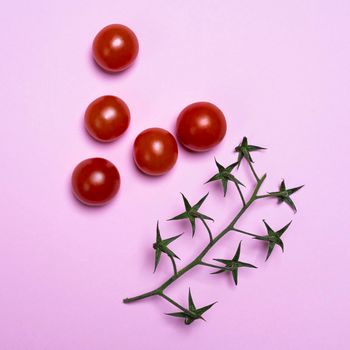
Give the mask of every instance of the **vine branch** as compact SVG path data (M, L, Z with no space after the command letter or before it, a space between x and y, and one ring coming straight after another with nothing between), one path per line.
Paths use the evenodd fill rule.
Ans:
M232 228L232 230L240 233L254 237L256 237L256 235L248 232L247 231L239 230L241 229Z
M261 186L266 178L266 174L261 177L262 178L257 177L257 182L253 192L250 198L246 203L240 210L225 229L219 233L216 237L212 239L197 257L191 262L180 270L157 288L151 291L131 298L127 298L122 301L125 303L129 303L133 302L154 296L160 296L164 298L164 294L163 293L166 288L177 280L181 277L186 273L198 265L202 264L202 260L204 257L213 246L229 232L233 230L234 226L241 217L257 198L257 195ZM165 296L165 299L169 300Z
M173 275L166 280L156 288L148 292L129 298L123 300L124 303L130 303L155 296L161 297L181 311L166 314L170 316L184 318L185 324L189 324L198 319L203 319L202 315L212 307L215 303L198 308L194 305L190 289L188 296L188 309L182 306L170 297L164 293L166 289L189 271L199 265L217 269L214 273L218 273L230 270L235 286L238 282L238 269L242 267L247 268L256 268L256 266L240 260L241 248L241 241L239 244L233 258L229 260L225 259L213 259L223 265L219 266L213 263L203 261L208 252L213 248L215 244L231 231L250 236L267 244L267 260L276 246L279 246L283 252L284 246L283 240L281 238L292 222L290 222L278 230L274 230L264 219L263 222L268 234L260 236L234 227L239 220L256 200L264 198L276 198L280 203L284 202L296 213L296 207L290 196L303 187L287 188L284 179L277 192L268 192L267 194L259 195L259 191L266 178L266 173L260 178L254 168L251 152L262 150L266 148L249 144L245 136L240 145L234 149L238 154L238 161L226 167L214 160L219 171L206 182L221 181L225 197L227 190L228 181L234 182L236 188L239 194L242 204L240 209L225 228L214 237L206 221L207 220L215 221L212 218L199 212L199 209L207 197L208 193L192 206L182 193L185 211L169 220L181 220L185 219L190 221L192 228L192 237L195 232L195 220L198 219L203 223L209 235L210 241L194 259L180 270L178 270L175 262L175 258L180 259L173 251L168 248L169 244L181 236L182 234L165 239L162 239L159 228L159 224L157 222L157 237L153 247L156 250L155 255L155 270L159 262L161 254L164 253L168 255L171 261L174 271ZM256 182L249 198L245 199L240 186L245 186L231 173L236 166L238 168L243 159L248 162L249 168Z

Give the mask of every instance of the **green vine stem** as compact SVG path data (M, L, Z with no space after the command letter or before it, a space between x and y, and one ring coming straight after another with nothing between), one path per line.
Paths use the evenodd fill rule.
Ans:
M227 270L230 271L230 269L225 267L212 264L208 263L202 261L200 264L201 265L214 268L219 269Z
M165 289L189 271L195 267L199 265L205 265L202 260L215 244L227 234L231 231L235 230L234 226L251 205L253 204L255 200L259 198L258 193L266 177L266 174L259 178L256 173L254 169L252 164L248 161L253 174L257 181L251 196L247 202L244 201L243 196L241 197L244 204L240 210L235 216L225 229L215 236L215 238L212 238L199 255L191 262L176 273L157 288L153 290L146 293L142 294L129 298L123 300L124 303L131 303L140 300L155 296L161 297L185 312L188 312L188 310L184 308L163 293ZM210 234L211 237L211 231Z
M234 231L247 235L254 237L256 237L256 235L248 232L246 231L244 231L239 229L233 228L233 232ZM258 196L257 199L259 198Z
M170 303L177 307L179 309L185 312L186 312L190 313L191 312L187 309L183 307L171 298L165 294L163 293L159 293L159 296L163 298L169 302Z
M215 221L212 218L199 212L201 206L207 197L209 192L195 204L191 205L186 197L181 193L185 208L185 211L168 220L189 220L192 228L192 237L195 233L196 219L200 220L209 234L210 241L203 249L189 264L178 270L174 258L179 259L179 257L167 246L182 235L179 235L163 239L160 232L159 225L157 221L157 230L156 241L153 245L155 252L155 270L156 270L162 254L166 254L170 258L174 271L173 275L169 278L157 288L145 293L129 298L123 300L124 303L131 303L140 300L156 296L160 297L176 307L179 311L165 314L167 315L184 319L184 324L189 325L194 321L200 319L204 320L202 315L213 306L215 302L208 305L197 308L194 304L190 288L188 295L188 308L183 307L169 296L164 293L166 289L189 271L197 266L207 267L216 269L212 274L217 274L226 271L231 273L236 286L238 282L238 269L242 267L251 268L256 268L256 266L239 260L241 249L241 241L239 244L233 258L229 260L225 259L213 259L217 262L224 265L219 265L204 261L205 256L214 246L221 239L230 232L234 232L244 234L252 237L257 240L264 242L267 246L267 255L265 261L269 258L276 245L284 251L284 243L281 237L291 224L291 221L283 227L277 230L273 229L264 219L263 221L267 234L265 235L258 235L239 229L235 227L239 220L253 203L257 200L265 198L276 198L279 204L284 203L290 207L295 213L297 209L291 197L296 192L300 190L303 186L291 188L287 187L284 180L280 183L278 191L272 192L265 194L259 195L259 191L266 178L266 174L261 177L258 176L253 165L253 160L250 153L257 151L264 150L265 148L249 144L246 136L234 150L238 153L238 160L228 166L224 166L215 159L215 163L217 168L217 173L210 178L206 183L214 181L220 181L223 189L223 195L226 195L228 182L233 182L241 199L242 204L241 208L226 227L214 237L211 230L205 220ZM234 168L239 168L242 160L246 161L253 176L256 181L252 192L248 200L245 197L240 187L245 185L231 173Z
M248 160L248 164L257 182L258 180L259 182L259 178L253 166L252 161Z

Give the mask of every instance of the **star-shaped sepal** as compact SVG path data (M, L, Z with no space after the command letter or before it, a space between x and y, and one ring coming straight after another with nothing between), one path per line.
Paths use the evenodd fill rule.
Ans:
M195 306L192 297L191 292L189 289L188 302L188 309L184 309L183 311L179 312L171 313L167 313L167 315L175 317L183 318L186 325L189 325L196 320L201 319L201 320L205 320L202 315L212 307L216 302L200 308L198 310Z
M284 245L282 239L281 241L281 237L288 228L290 226L291 222L290 222L278 231L274 231L266 222L264 219L263 221L267 230L268 235L262 236L254 235L254 237L252 238L259 240L264 241L268 243L268 250L266 259L267 261L276 245L278 245L284 252Z
M238 166L238 168L243 158L245 158L249 163L253 163L254 162L252 158L250 153L256 151L263 150L267 149L259 146L251 145L248 144L248 142L247 137L244 137L240 145L236 147L235 146L235 151L238 152L238 162L237 160Z
M168 248L168 245L175 240L181 236L182 234L177 235L163 240L161 236L159 226L159 222L157 222L157 226L156 241L153 245L153 247L155 250L155 261L154 272L155 272L160 261L160 260L162 253L166 254L169 257L173 264L175 275L176 273L176 266L173 258L180 259L173 251Z
M286 181L282 180L278 192L267 192L269 193L269 197L273 197L278 198L278 202L281 203L285 203L292 208L295 213L297 210L295 205L293 201L290 197L290 196L302 188L304 185L297 187L289 189L286 188L285 182Z
M215 221L211 218L203 214L198 211L201 206L207 197L209 193L208 193L198 201L195 205L191 206L186 197L181 193L183 200L185 208L185 212L182 213L168 220L178 220L187 219L190 221L192 229L192 236L194 236L196 228L196 224L195 223L196 219L200 219L202 221L209 233L210 238L212 239L210 230L205 221L206 220Z
M213 259L216 261L221 263L225 265L225 266L221 268L220 267L218 271L212 273L212 274L216 274L224 272L229 271L232 273L234 283L235 283L236 286L238 283L238 269L242 267L253 268L257 268L257 267L253 265L239 260L240 256L241 248L241 242L240 242L238 247L234 256L231 260L221 259Z
M221 181L222 183L223 188L224 196L226 196L227 190L227 186L229 181L233 182L236 186L238 189L238 186L244 186L244 184L239 181L235 176L231 174L232 170L238 165L238 161L232 164L227 167L222 166L220 163L219 164L215 158L215 162L219 172L212 177L205 183L208 183L214 181Z

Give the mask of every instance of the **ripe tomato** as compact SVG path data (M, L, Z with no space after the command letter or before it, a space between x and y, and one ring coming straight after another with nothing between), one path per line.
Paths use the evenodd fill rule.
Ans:
M112 163L105 159L101 158L92 158L81 161L76 167L73 172L71 182L72 180L72 187L74 195L82 202L87 205L97 206L105 204L111 200L115 196L119 189L120 185L120 176L118 170Z
M178 150L177 143L173 135L164 129L158 128L149 128L140 133L136 138L134 143L133 154L136 165L140 170L149 175L161 175L169 171L176 163L178 155Z
M86 129L91 136L97 140L103 142L108 142L113 141L121 135L128 128L130 121L130 113L128 107L123 100L114 96L102 96L93 101L86 110L84 120Z
M93 42L93 56L97 64L106 71L114 72L118 72L126 69L133 63L137 56L139 48L137 37L132 30L125 26L120 24L113 24L105 27L97 34Z
M197 102L186 107L180 114L177 120L176 129L179 142L188 149L199 152L208 150L217 145L222 140L226 133L226 123L225 116L219 108L213 104L208 102Z

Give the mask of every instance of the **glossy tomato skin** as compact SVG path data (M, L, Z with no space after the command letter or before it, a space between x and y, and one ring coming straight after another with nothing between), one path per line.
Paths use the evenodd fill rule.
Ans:
M92 206L99 206L108 203L118 192L120 185L120 176L116 167L108 160L101 158L92 158L81 161L74 169L71 180L73 193L82 203Z
M135 60L138 54L139 48L137 37L131 29L121 24L111 24L102 29L96 36L92 46L93 56L97 64L106 71L113 72L119 72L128 68Z
M158 128L149 128L140 133L136 138L134 143L133 152L134 160L138 168L143 172L149 175L155 176L164 174L170 170L176 163L178 155L178 150L177 143L173 135L164 129Z
M102 96L93 101L86 110L84 120L85 128L92 137L101 142L110 142L116 140L119 136L125 132L129 125L130 121L130 112L128 107L124 101L117 97L113 96Z
M200 152L209 150L221 142L226 133L227 126L225 117L222 111L218 107L211 103L207 102L198 102L189 105L181 112L177 120L176 129L178 139L181 144L192 151Z

